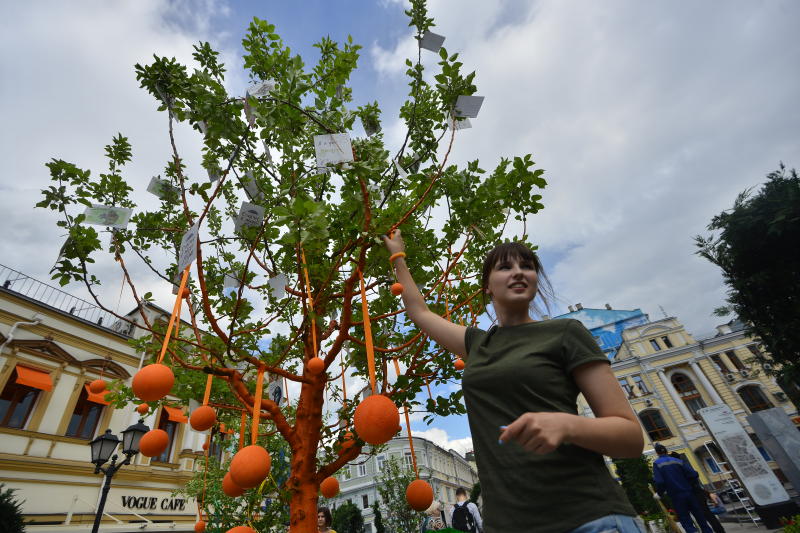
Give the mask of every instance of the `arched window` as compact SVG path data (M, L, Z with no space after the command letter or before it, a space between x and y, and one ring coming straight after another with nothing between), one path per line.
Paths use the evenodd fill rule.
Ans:
M758 385L747 385L738 389L738 393L749 410L753 412L771 408L774 407L764 394Z
M699 392L696 388L693 382L687 375L681 373L677 373L672 376L671 381L679 395L694 417L698 419L697 411L702 408L707 407Z
M639 417L643 426L647 432L651 440L654 441L663 440L672 437L672 433L666 424L658 409L649 409L639 413Z

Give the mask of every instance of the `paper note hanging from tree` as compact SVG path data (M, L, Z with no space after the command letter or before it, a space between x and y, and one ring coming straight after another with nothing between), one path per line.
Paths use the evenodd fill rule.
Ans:
M90 224L106 226L118 229L124 229L127 225L132 212L132 208L125 208L96 205L92 207L87 207L84 213L85 218L83 222Z
M178 193L178 189L172 186L169 181L161 179L156 176L152 177L146 190L149 192L162 199L168 196L171 192Z
M221 175L220 170L216 168L212 168L214 169L207 169L208 177L211 182L214 182L220 179Z
M195 261L197 252L197 241L199 233L199 229L196 222L184 235L181 241L179 253L178 270L180 273L188 266Z
M435 52L439 51L443 45L445 38L444 36L434 33L430 31L426 31L420 40L420 46L421 48Z
M448 128L455 130L459 130L472 128L471 121L467 118L456 118L449 115L447 120Z
M269 278L268 283L272 297L276 299L282 299L285 295L285 288L288 282L288 279L285 274L279 273L274 276Z
M393 162L396 169L398 173L399 179L404 180L408 178L408 174L405 169L404 169L397 160L398 159L394 159Z
M284 399L283 384L281 380L276 380L269 383L267 390L267 397L277 404L280 405Z
M251 106L247 97L244 97L244 110L247 121L249 127L253 127L255 123L255 116Z
M257 201L263 198L263 193L259 190L254 174L251 170L247 170L245 177L241 180L246 193L251 201Z
M454 115L460 118L465 117L469 117L473 118L477 117L483 102L484 98L483 96L478 96L462 95L457 98L454 110Z
M375 119L362 117L362 125L365 131L366 135L370 137L380 132L382 128L380 122Z
M276 87L276 82L273 80L263 80L265 81L257 82L248 87L247 91L247 95L257 98L267 97Z
M224 277L224 289L232 288L237 289L242 285L237 277L230 273L226 273Z
M235 221L235 232L245 227L259 227L263 221L265 212L264 207L248 202L242 202L242 205Z
M353 157L351 141L347 133L332 134L318 135L314 136L314 143L317 163L317 167L326 167L329 165L353 161Z

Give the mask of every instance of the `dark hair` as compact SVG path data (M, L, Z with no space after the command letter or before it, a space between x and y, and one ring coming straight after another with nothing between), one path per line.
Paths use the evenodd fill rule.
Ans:
M486 291L488 287L489 277L496 264L513 259L522 262L532 263L537 274L538 280L537 294L542 298L545 309L539 308L536 303L531 302L531 310L544 317L544 311L550 312L550 301L553 297L553 291L538 255L526 245L517 241L499 244L488 253L483 262L481 281L484 305L486 305Z
M318 508L317 514L319 515L321 512L324 516L325 520L325 526L327 527L331 526L332 520L332 516L331 512L329 508L325 506L323 506Z
M658 455L663 455L667 454L667 449L664 445L660 443L656 443L654 447L654 449Z
M467 496L467 493L465 488L463 487L458 487L455 492L456 496L462 495Z

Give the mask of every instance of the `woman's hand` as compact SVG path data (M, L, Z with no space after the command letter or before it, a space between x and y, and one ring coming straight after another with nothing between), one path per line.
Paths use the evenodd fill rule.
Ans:
M383 236L384 242L390 255L400 252L404 252L405 248L400 229L395 229L391 237Z
M499 441L502 444L513 440L525 449L536 454L546 454L553 451L566 441L571 433L576 416L565 413L541 412L529 412L522 415L509 425L502 427Z

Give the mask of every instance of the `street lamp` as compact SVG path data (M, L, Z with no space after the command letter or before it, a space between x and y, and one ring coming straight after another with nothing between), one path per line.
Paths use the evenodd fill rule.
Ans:
M117 464L117 454L112 455L118 446L120 441L109 429L89 443L91 450L91 461L95 466L95 474L102 471L106 477L102 490L101 498L97 510L92 533L97 533L98 531L112 477L121 467L130 463L132 458L139 452L139 442L141 438L149 429L140 418L138 423L132 425L122 432L123 438L123 446L122 453L126 456L124 460ZM103 465L111 458L111 464L103 469Z

